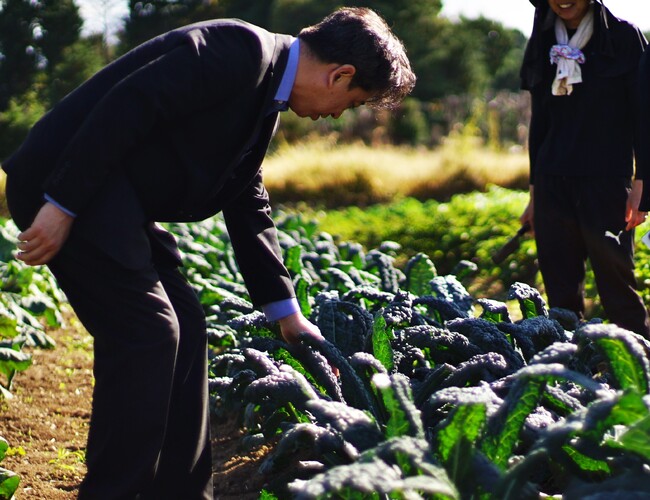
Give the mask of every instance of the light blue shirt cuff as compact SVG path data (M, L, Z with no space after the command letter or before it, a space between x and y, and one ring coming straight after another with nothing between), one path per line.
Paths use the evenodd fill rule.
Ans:
M68 215L72 217L76 217L77 215L73 212L72 212L61 205L53 199L46 193L44 195L45 200L51 203Z
M261 306L267 320L271 322L276 321L290 315L300 311L299 304L295 298L294 298L277 301Z

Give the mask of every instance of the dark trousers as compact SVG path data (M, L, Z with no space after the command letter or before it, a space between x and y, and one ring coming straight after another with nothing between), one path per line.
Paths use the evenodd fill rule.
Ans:
M549 306L565 308L576 312L581 318L584 313L584 288L587 258L589 259L602 305L608 320L622 327L650 338L650 324L647 310L636 290L636 282L634 274L634 231L625 231L625 216L626 202L630 187L630 181L622 177L572 177L540 175L535 178L534 205L535 235L540 269L546 290Z
M95 383L86 457L87 473L80 487L79 499L103 499L200 500L213 498L207 379L207 339L204 313L195 293L176 267L167 263L154 262L140 270L127 269L74 233L49 266L80 320L94 339L94 369ZM40 204L42 195L7 176L7 200L14 219L21 229L29 224Z

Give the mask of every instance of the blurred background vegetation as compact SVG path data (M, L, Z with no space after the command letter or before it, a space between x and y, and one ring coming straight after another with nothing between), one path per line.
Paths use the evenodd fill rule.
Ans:
M142 42L165 31L191 22L218 17L237 17L277 32L295 34L303 27L314 23L336 8L345 5L369 6L381 13L404 42L419 80L411 97L394 113L374 113L364 110L347 113L340 121L328 120L315 124L289 116L283 120L283 139L290 142L305 138L311 132L334 133L341 142L360 140L367 144L393 144L429 147L436 147L449 132L460 126L470 126L491 145L501 147L524 146L528 108L526 95L518 92L519 83L518 70L526 41L522 33L485 18L453 22L439 16L442 0L378 0L365 2L326 0L130 0L128 13L117 33L82 34L83 21L77 4L72 0L0 0L0 161L6 158L18 145L32 124L71 90L113 59ZM103 5L107 12L114 0L95 0L100 13Z

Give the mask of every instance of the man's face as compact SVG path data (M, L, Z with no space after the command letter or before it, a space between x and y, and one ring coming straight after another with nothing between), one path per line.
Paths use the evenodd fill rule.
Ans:
M587 12L590 4L590 0L548 0L549 5L556 15L561 18L569 29L576 29Z
M345 65L337 68L324 78L315 81L308 92L297 95L292 94L289 103L290 108L300 117L309 117L313 120L330 116L338 119L346 109L358 107L363 104L374 95L358 87L350 89L349 84L354 71L348 72Z

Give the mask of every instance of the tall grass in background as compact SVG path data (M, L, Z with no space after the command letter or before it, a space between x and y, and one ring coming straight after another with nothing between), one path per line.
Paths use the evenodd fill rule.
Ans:
M274 203L304 202L324 208L332 208L355 205L360 206L390 202L403 197L413 197L420 200L435 199L439 201L449 200L454 194L485 190L488 185L527 190L528 182L528 160L526 152L520 149L502 151L482 146L479 139L452 133L439 147L432 149L382 145L369 146L362 143L338 144L333 140L322 139L291 145L282 144L264 161L264 179Z

